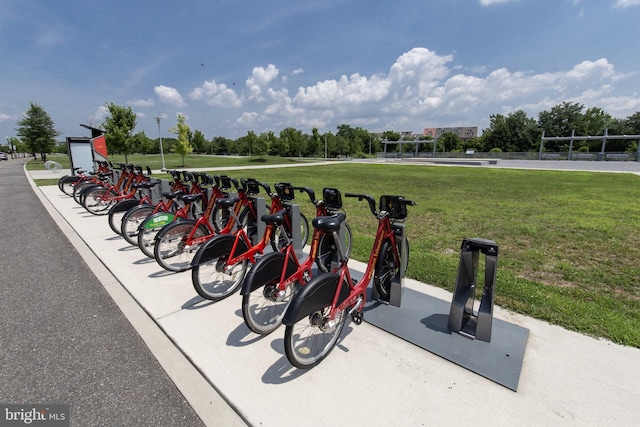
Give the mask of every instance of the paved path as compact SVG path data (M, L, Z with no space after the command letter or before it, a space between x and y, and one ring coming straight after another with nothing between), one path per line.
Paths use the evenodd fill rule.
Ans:
M88 214L53 187L42 187L34 191L43 195L43 203L50 204L52 215L63 218L60 222L66 235L79 237L116 279L106 285L110 293L125 290L155 323L155 330L167 335L206 380L215 386L234 410L252 426L294 426L327 423L334 425L465 425L634 425L640 415L639 350L584 336L529 318L513 314L496 307L496 317L529 329L530 333L518 390L514 392L365 323L357 327L348 323L340 343L328 359L310 371L298 371L289 365L283 352L282 329L267 337L255 336L244 326L237 294L214 305L203 301L194 293L188 273L169 274L111 232L105 219ZM450 302L450 292L407 279L407 288ZM208 408L184 390L187 399L204 419ZM169 364L165 368L181 391L183 387ZM209 417L209 425L227 425ZM152 352L160 361L164 350ZM137 329L145 341L148 331ZM127 341L111 348L128 346Z
M174 352L179 363L174 363L173 370L184 364L193 371L191 364L185 363L184 358L138 307L118 306L106 288L117 282L104 272L104 268L78 237L58 219L57 223L38 198L39 190L33 191L23 169L23 158L0 163L0 216L2 223L0 270L0 404L42 404L57 403L70 404L72 425L147 426L203 425L202 421L162 367L150 349L165 351L154 335L159 335ZM130 323L147 318L145 342ZM210 386L198 373L197 378L211 391ZM86 262L78 251L87 256ZM4 419L0 413L0 426Z

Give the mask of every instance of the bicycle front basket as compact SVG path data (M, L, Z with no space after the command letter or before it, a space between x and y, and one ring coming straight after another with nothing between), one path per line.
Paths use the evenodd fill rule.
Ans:
M295 197L292 185L289 183L282 182L275 184L275 189L281 201L289 201L294 200Z
M334 188L325 187L323 190L323 198L326 208L331 209L342 209L342 204L341 194L338 189Z
M220 188L223 189L231 189L232 187L231 179L228 176L224 175L218 177L219 185Z
M384 195L380 197L380 209L389 212L391 219L396 219L401 220L407 218L407 213L406 204L402 203L405 197L399 196L394 196Z
M246 180L245 191L247 195L252 196L259 194L259 188L260 186L258 181L254 179L250 178Z

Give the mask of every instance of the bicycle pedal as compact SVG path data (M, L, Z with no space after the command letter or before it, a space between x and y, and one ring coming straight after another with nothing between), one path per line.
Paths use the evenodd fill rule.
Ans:
M357 312L352 313L352 320L356 325L360 325L362 323L363 319L363 313L361 312L355 311Z

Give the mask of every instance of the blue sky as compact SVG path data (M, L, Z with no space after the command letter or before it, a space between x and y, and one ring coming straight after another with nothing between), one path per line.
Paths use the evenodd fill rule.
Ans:
M600 108L621 119L640 110L640 0L399 0L392 2L364 0L291 1L287 0L200 0L184 1L0 0L0 137L15 136L16 123L32 101L42 106L51 116L62 137L87 135L80 123L100 126L105 116L105 102L129 106L137 113L137 129L154 138L158 135L157 117L161 117L161 131L165 136L179 113L184 114L192 130L199 129L208 139L218 136L236 138L253 129L256 133L293 127L309 133L313 127L332 132L342 123L376 132L387 130L420 132L427 127L468 126L488 127L490 115L523 109L531 118L566 100Z

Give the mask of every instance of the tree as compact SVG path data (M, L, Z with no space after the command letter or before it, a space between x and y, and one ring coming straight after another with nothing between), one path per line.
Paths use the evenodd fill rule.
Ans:
M288 152L284 155L297 156L301 156L302 151L305 145L306 140L301 130L290 127L283 129L280 133L280 139L283 145L286 145L288 148Z
M132 137L133 141L132 145L135 152L138 152L143 154L147 154L152 152L154 144L154 141L147 137L144 131L142 131L137 133Z
M562 104L552 107L550 111L543 111L539 113L538 119L539 127L544 130L546 136L571 136L571 132L575 129L576 135L585 135L584 116L582 112L584 105L576 103L564 102Z
M48 113L38 104L30 102L30 107L24 114L23 119L17 122L19 128L16 128L17 134L25 145L27 150L33 154L35 159L36 153L40 153L42 161L46 161L46 153L50 152L55 144L55 138L61 133L54 128L54 124Z
M171 151L180 155L182 159L182 166L186 165L184 160L185 155L191 153L193 150L189 140L190 130L189 126L185 123L185 116L181 114L178 114L176 126L169 129L169 131L177 136L177 142L171 147Z
M270 151L272 146L277 139L273 131L269 131L263 133L258 137L254 147L254 154L259 155L261 160L265 160L264 157Z
M446 152L452 152L459 151L462 146L462 141L460 137L454 133L448 132L443 134L438 138L438 142L442 144L443 150Z
M523 110L519 110L505 116L501 114L490 115L490 127L485 129L481 138L485 151L489 151L493 148L499 148L503 151L529 151L537 146L539 134L540 134L536 120L528 117Z
M199 130L195 130L192 137L190 139L193 150L198 153L208 153L213 154L213 149L212 144L209 143L202 132Z
M112 152L117 152L125 155L125 162L128 163L128 155L135 151L135 141L132 137L133 130L136 126L136 116L130 107L124 107L109 102L106 106L110 115L106 117L102 125L105 130L105 136L108 149Z
M308 137L307 141L305 154L314 157L321 157L324 153L324 142L321 136L317 127L312 127L312 135Z

